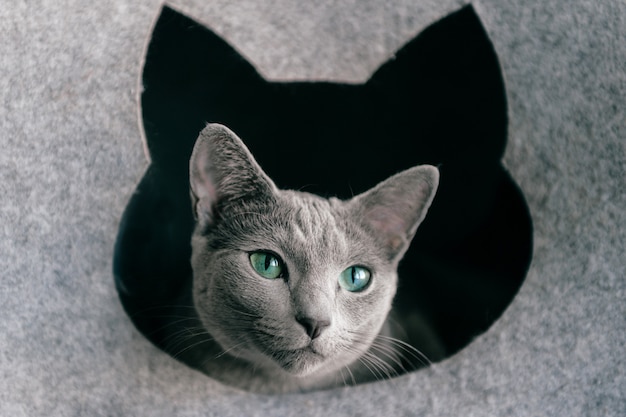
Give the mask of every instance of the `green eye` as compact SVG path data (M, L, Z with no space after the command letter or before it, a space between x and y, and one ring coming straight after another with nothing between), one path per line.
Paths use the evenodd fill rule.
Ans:
M340 274L339 281L340 286L345 289L351 292L357 292L362 290L366 287L369 282L371 278L371 272L367 269L363 267L357 266L351 266L345 270Z
M274 279L282 277L284 268L282 260L275 255L267 252L255 252L250 254L250 258L251 264L255 271L265 278L270 279Z

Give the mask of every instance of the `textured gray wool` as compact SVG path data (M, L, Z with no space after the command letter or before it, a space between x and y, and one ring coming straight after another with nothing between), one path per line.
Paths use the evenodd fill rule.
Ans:
M144 49L162 3L153 0L85 2L62 0L54 2L14 2L0 9L0 266L0 416L82 415L289 416L355 415L460 416L622 416L626 414L626 283L625 240L626 210L626 4L623 0L477 1L473 4L497 51L505 79L509 105L509 138L504 163L525 194L534 222L534 257L526 281L510 307L490 329L461 352L437 366L385 382L309 394L266 396L244 393L222 385L186 367L151 345L133 326L120 305L111 274L113 245L122 211L148 163L143 148L138 102ZM276 1L170 1L171 5L214 29L249 59L267 79L306 79L360 82L423 28L466 3L452 0Z

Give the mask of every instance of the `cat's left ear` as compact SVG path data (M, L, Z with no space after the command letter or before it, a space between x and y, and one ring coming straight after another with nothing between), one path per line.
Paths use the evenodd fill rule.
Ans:
M270 178L265 174L241 139L227 127L217 124L210 124L200 133L193 150L190 161L190 181L191 193L194 215L197 221L203 224L209 224L213 222L221 209L233 202L255 199L267 199L274 195L276 187Z
M372 232L375 238L381 242L390 261L398 261L407 249L420 224L423 220L434 198L439 182L439 170L431 165L421 165L406 170L391 177L364 193L356 196L349 203L355 213Z

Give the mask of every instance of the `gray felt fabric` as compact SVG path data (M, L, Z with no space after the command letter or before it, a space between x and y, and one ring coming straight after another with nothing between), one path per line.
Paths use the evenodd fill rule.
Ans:
M510 137L504 163L525 192L535 225L534 260L518 297L490 330L461 352L438 366L390 381L305 395L257 396L227 388L185 367L151 345L132 325L118 301L111 274L112 249L120 216L146 166L138 108L139 84L145 47L161 5L158 1L3 1L0 15L0 415L5 416L304 416L347 415L500 416L626 416L626 285L625 278L626 172L626 3L622 0L487 0L472 2L491 38L501 61L509 99ZM224 36L269 78L362 81L404 43L429 24L466 3L440 0L281 1L179 1L170 4Z

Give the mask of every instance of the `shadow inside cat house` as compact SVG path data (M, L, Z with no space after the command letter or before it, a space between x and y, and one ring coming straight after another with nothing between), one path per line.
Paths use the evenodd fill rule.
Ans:
M164 7L155 27L145 61L142 99L143 120L151 163L123 215L115 248L114 275L122 304L137 328L157 346L194 368L203 343L191 298L191 236L194 224L189 193L189 160L195 140L208 121L224 124L240 136L262 168L279 188L302 190L320 195L347 199L366 190L399 171L421 164L436 165L440 172L440 184L434 201L398 268L399 281L392 320L405 330L407 341L434 362L458 352L498 319L518 291L530 264L532 248L532 222L521 191L501 164L507 137L507 109L504 85L495 51L472 7L467 6L431 25L401 49L362 85L325 82L267 82L239 53L207 28L170 8ZM400 369L416 369L429 361L405 359Z

